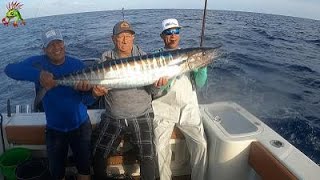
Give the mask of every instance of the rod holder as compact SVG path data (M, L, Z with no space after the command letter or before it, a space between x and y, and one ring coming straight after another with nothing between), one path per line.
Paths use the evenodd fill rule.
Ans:
M7 117L11 117L11 106L10 99L8 99L7 102Z

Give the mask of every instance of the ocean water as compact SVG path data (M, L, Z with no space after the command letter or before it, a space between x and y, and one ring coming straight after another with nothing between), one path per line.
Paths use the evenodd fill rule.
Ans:
M214 11L208 10L205 33L204 46L214 46L221 45L225 53L218 61L210 65L208 71L208 85L199 92L201 103L207 103L219 101L233 101L241 105L263 121L318 164L320 163L320 21L283 16L253 13L226 11ZM111 37L113 25L122 18L121 11L104 11L26 19L27 25L16 28L0 26L0 112L6 112L6 99L11 99L12 105L21 104L31 104L34 96L32 83L15 81L7 77L3 71L6 64L19 61L31 55L37 55L42 53L40 35L41 31L52 26L61 29L66 41L68 54L79 58L100 57L102 52L113 47ZM176 17L183 27L181 35L181 47L199 47L203 11L198 10L128 10L125 13L125 19L131 22L136 32L136 42L147 52L151 52L163 45L159 35L161 31L161 21L166 18Z

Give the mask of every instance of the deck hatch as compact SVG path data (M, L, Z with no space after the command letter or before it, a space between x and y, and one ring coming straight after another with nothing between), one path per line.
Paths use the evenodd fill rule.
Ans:
M258 124L259 123L255 123L255 117L251 114L242 108L238 105L234 103L226 103L220 104L219 102L219 105L215 106L205 106L204 109L205 112L214 123L225 133L229 136L236 137L240 137L249 136L257 133L262 130L261 129Z

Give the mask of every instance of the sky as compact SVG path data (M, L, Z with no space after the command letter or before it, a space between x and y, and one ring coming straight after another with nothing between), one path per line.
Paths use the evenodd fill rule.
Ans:
M17 1L24 4L20 11L25 19L46 16L62 14L68 14L82 12L84 12L114 10L121 10L122 8L129 9L203 9L205 0L23 0ZM229 10L273 14L282 15L320 20L320 0L208 0L207 8L211 10ZM0 15L4 17L7 10L5 5L13 0L0 0Z

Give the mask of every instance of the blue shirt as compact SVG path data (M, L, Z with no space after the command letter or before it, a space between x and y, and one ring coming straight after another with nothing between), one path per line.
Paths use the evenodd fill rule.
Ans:
M86 105L92 104L95 100L91 93L91 91L87 92L81 92L76 90L72 87L62 86L58 86L48 90L42 100L47 122L47 127L60 131L67 132L77 128L89 118ZM5 69L6 75L16 80L29 81L34 82L37 90L41 88L39 80L41 70L45 70L53 74L55 78L58 78L69 73L81 70L85 67L84 63L81 60L66 56L64 64L58 65L53 65L45 54L40 56L33 56L21 62L17 63L8 64Z

